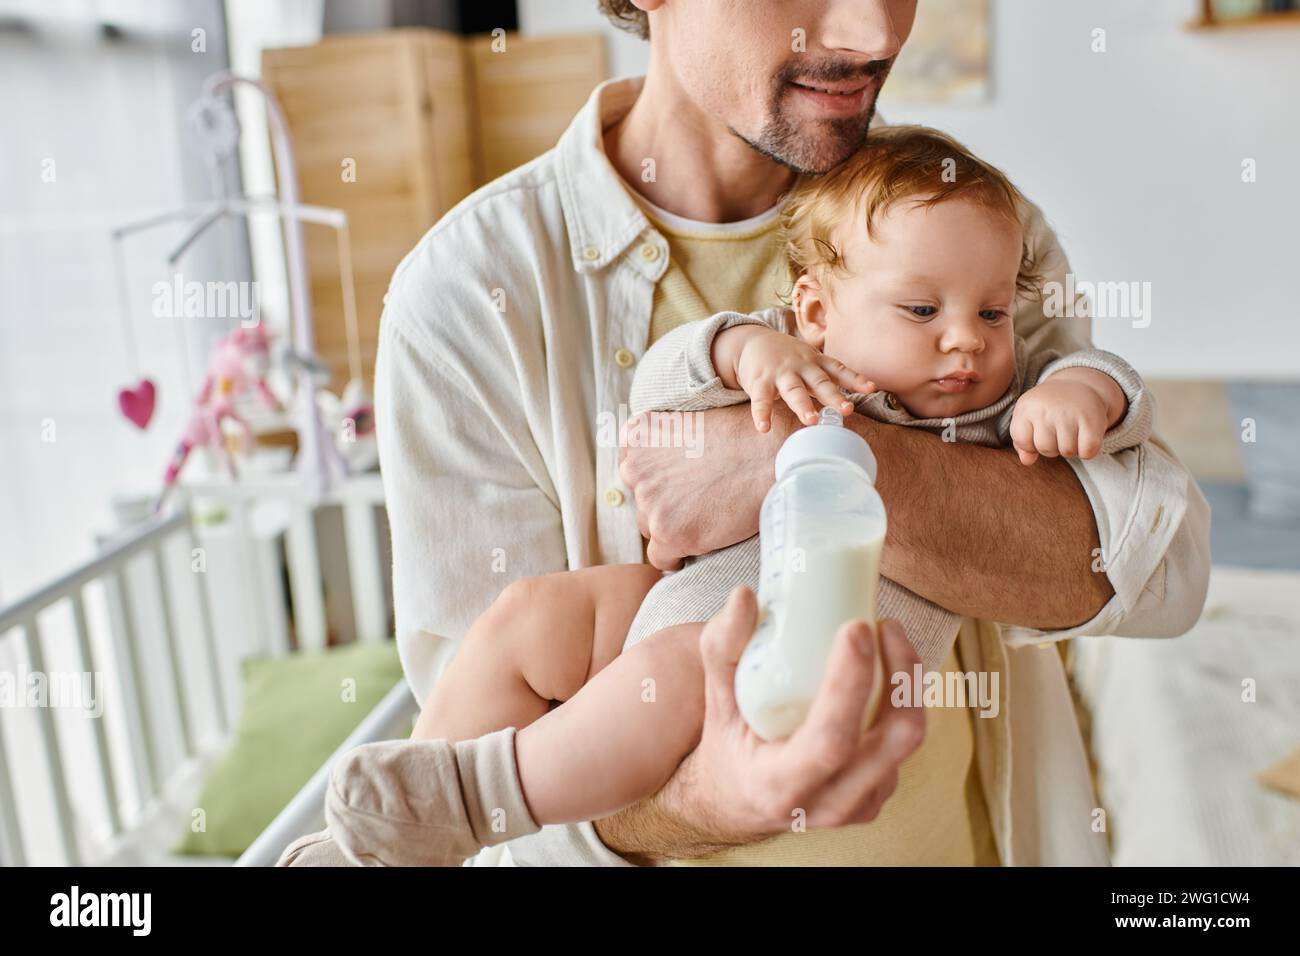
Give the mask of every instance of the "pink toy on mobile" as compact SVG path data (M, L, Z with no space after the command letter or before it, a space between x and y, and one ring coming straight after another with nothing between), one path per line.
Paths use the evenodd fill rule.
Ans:
M221 454L232 477L237 476L234 459L227 444L223 423L229 419L242 430L246 442L251 439L251 429L234 408L234 400L250 389L255 390L265 405L278 410L282 406L265 381L270 359L269 335L261 323L252 327L241 327L217 342L193 410L165 472L162 491L154 507L155 513L161 510L194 447L209 447Z

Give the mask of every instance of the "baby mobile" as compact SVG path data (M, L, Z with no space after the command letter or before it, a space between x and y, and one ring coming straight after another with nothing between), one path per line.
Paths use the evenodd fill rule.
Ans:
M252 442L253 430L237 408L250 396L270 410L292 412L297 440L297 471L312 496L319 498L351 470L348 459L360 461L373 454L373 406L363 385L347 218L342 210L300 204L291 140L279 104L260 82L224 71L209 77L186 119L205 147L217 202L203 207L189 206L115 229L112 234L119 312L134 383L118 391L118 409L125 418L142 431L148 427L160 399L155 381L143 374L131 318L123 240L131 234L178 222L191 222L183 240L166 259L169 268L215 223L264 211L282 219L292 318L289 342L273 348L272 337L258 316L254 324L246 323L215 342L188 419L164 472L155 511L161 510L195 448L207 448L218 455L232 479L239 477L231 439L246 449ZM313 352L312 320L301 223L321 223L336 230L350 378L340 399L325 390L330 371ZM255 88L265 100L281 197L233 196L226 190L226 167L237 160L240 131L231 103L224 94L237 83ZM268 384L268 374L277 367L291 384L290 400L283 403ZM184 336L186 308L178 308Z

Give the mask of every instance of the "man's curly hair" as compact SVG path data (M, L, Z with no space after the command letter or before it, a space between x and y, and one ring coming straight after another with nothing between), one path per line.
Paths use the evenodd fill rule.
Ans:
M649 25L647 13L635 6L632 0L597 0L598 9L618 28L626 31L644 40L649 39Z

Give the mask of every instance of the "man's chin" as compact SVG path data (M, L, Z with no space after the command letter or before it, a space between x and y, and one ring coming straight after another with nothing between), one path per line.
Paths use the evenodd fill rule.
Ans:
M816 118L794 115L794 111L783 112L770 121L759 138L754 140L743 137L750 146L769 158L802 174L820 175L831 170L856 152L865 142L869 125L874 115L875 101L874 97L864 112L850 117Z
M861 149L867 137L867 124L863 123L860 129L854 129L851 135L836 135L824 137L818 149L812 154L814 158L804 171L813 174L823 174L835 168Z

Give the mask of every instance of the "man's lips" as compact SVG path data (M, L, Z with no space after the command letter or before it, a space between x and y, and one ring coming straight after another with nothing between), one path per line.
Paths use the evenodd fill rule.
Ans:
M839 116L854 115L861 113L877 83L876 77L870 77L846 81L794 81L789 84L794 93L802 100L814 106L821 112Z
M855 79L834 81L805 81L799 80L791 81L793 85L808 89L835 94L849 94L859 91L872 83L872 77L864 77Z

